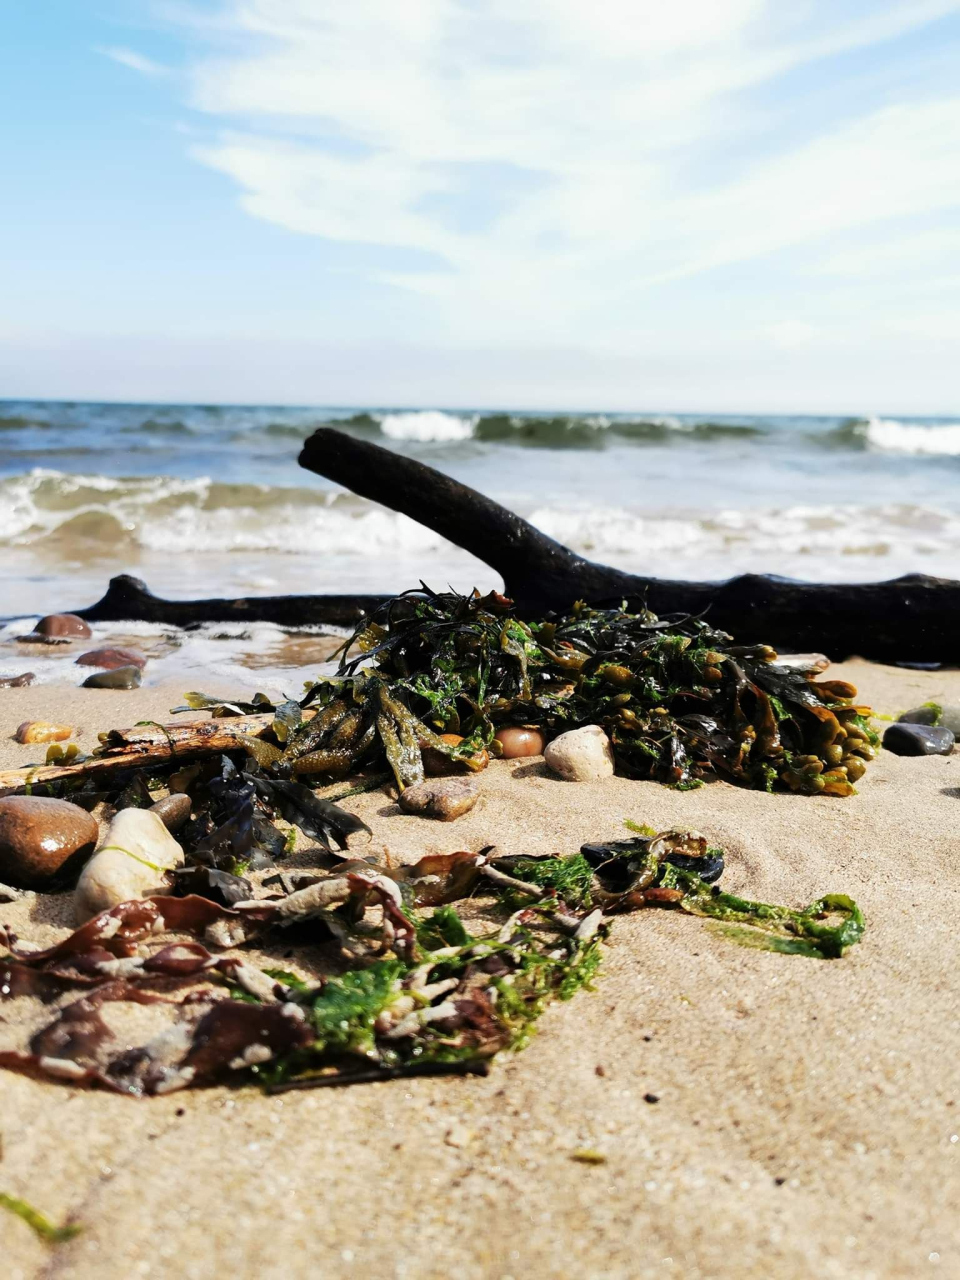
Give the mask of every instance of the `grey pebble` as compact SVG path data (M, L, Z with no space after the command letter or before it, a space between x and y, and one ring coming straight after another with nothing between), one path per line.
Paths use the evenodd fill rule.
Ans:
M952 751L955 741L955 735L947 728L907 722L898 722L889 726L883 736L883 747L900 756L947 755Z

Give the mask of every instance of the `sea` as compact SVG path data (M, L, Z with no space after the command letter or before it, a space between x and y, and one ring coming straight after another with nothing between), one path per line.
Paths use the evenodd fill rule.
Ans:
M394 592L425 581L435 589L501 586L491 569L414 521L359 498L297 466L299 447L313 429L326 424L434 466L517 511L546 533L587 556L637 573L715 581L749 570L819 581L879 580L912 571L955 577L960 573L960 418L631 413L549 413L370 406L301 407L0 401L0 673L17 667L8 647L32 616L82 607L100 599L112 574L129 571L167 598L315 592ZM244 654L288 646L290 639L238 628L239 668L250 667ZM169 660L202 667L212 660L203 635L174 643ZM62 679L63 665L52 657L29 661L41 679ZM220 643L220 674L233 672L238 652ZM260 662L273 680L287 667Z

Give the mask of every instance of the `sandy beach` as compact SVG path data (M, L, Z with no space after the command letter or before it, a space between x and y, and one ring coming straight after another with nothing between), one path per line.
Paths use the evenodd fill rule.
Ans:
M718 783L686 794L623 778L595 784L570 784L547 776L541 760L495 763L485 772L479 807L452 825L405 816L379 791L345 802L373 826L374 845L396 859L495 843L514 852L575 851L584 840L617 837L624 821L694 825L729 851L724 886L748 896L800 906L829 890L856 897L868 921L864 942L834 963L743 949L716 935L700 920L653 909L617 919L596 990L549 1009L527 1051L499 1059L487 1079L420 1080L266 1098L255 1088L214 1088L139 1101L0 1074L1 1189L84 1229L69 1243L49 1247L13 1216L2 1217L4 1275L9 1279L244 1276L535 1277L893 1277L960 1273L960 1090L956 1065L960 1025L955 933L960 904L960 756L904 759L882 752L852 799L771 796ZM183 691L174 686L127 693L47 687L0 692L3 766L25 763L43 753L9 738L22 718L51 717L82 726L81 745L91 746L99 729L165 716ZM960 696L960 672L912 672L849 661L830 673L853 681L877 711L892 714L926 699ZM52 941L68 927L69 898L42 896L0 907L0 920L31 941ZM603 1155L603 1163L583 1164L573 1157L585 1147Z

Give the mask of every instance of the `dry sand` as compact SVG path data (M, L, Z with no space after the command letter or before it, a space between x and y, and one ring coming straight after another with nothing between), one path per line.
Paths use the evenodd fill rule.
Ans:
M960 758L900 759L883 752L851 799L773 797L718 784L685 794L625 779L585 786L550 779L539 761L494 765L484 776L484 797L476 811L450 826L401 815L379 792L348 802L374 826L375 841L406 861L423 852L497 843L511 851L575 851L584 840L618 836L623 819L695 826L729 850L725 887L762 899L802 905L826 891L846 891L858 899L869 923L865 940L841 961L827 962L737 948L693 918L656 909L617 919L597 990L549 1009L529 1050L499 1062L488 1079L421 1080L267 1098L255 1090L210 1089L139 1102L0 1074L1 1188L85 1229L73 1242L50 1248L14 1217L0 1215L3 1278L256 1277L604 1277L960 1277L960 992L957 927L960 916ZM72 691L50 688L0 691L2 764L22 763L42 753L10 743L8 736L27 715L82 722L89 743L97 729L165 715L180 690ZM917 673L849 662L830 671L859 685L864 699L888 714L937 696L960 697L960 673ZM56 935L57 903L0 905L0 919L38 942ZM587 1166L571 1158L582 1147L600 1151L606 1162Z

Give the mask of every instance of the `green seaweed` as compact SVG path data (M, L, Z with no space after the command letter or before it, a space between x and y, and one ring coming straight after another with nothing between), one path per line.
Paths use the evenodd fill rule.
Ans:
M203 706L218 714L249 714L274 709L273 742L262 738L248 748L269 777L304 776L330 781L364 769L389 767L400 791L424 779L422 751L426 746L471 769L500 726L539 725L548 736L586 725L601 725L609 738L619 772L688 791L715 777L760 790L786 789L801 794L851 795L879 741L868 720L869 709L854 704L855 688L843 681L822 681L775 663L776 651L765 645L741 646L700 618L680 617L661 621L648 610L597 609L578 602L567 614L525 620L501 594L434 593L425 587L385 602L345 644L337 677L308 684L300 702L273 703L261 693L250 702L225 702L200 694L187 694L188 708ZM457 745L442 741L440 734L457 734L465 740ZM297 724L308 706L317 712L311 720Z
M427 952L448 947L466 947L472 944L475 940L464 925L457 911L450 905L446 904L437 907L431 916L419 923L417 927L417 937L420 947Z
M79 1224L70 1224L58 1227L51 1223L47 1217L24 1200L0 1191L0 1206L22 1219L41 1239L51 1244L61 1244L73 1238L83 1230Z
M590 906L592 902L591 893L593 870L583 855L579 853L573 856L544 859L518 859L510 869L514 876L548 891L553 891L570 907Z
M681 870L666 861L657 888L681 890L683 895L677 905L686 913L711 918L724 924L750 928L770 938L803 943L788 949L805 954L815 954L825 958L840 958L848 948L861 940L865 926L861 911L853 899L841 894L828 894L801 910L749 900L721 891L705 882L693 872ZM788 950L780 945L772 945L771 949ZM765 945L758 937L757 945Z
M399 992L399 979L404 971L404 965L398 960L384 960L375 963L368 968L348 971L339 977L330 979L313 1003L312 1018L317 1037L315 1048L318 1052L334 1050L366 1054L374 1049L374 1022Z

